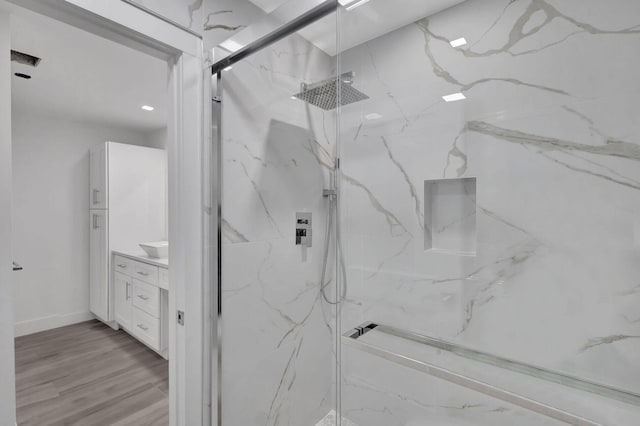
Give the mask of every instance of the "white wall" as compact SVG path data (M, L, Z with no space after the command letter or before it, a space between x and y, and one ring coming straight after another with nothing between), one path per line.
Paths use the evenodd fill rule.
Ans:
M14 111L13 119L14 233L15 256L26 269L16 276L15 307L15 335L23 335L92 318L88 306L89 251L88 195L88 151L90 147L107 140L164 148L165 138L135 131L67 121L32 115L24 111Z
M168 136L167 132L167 128L162 128L157 130L149 132L145 135L147 140L148 146L159 148L166 149L167 145L167 140Z
M167 150L168 136L168 130L166 127L150 132L146 135L147 139L154 144L149 146L151 146ZM165 175L165 191L166 189L165 198L166 202L165 207L165 218L168 218L165 221L165 230L164 235L168 240L169 232L169 224L168 217L169 213L168 198L169 200L168 189L168 172ZM168 155L167 157L167 171L168 169Z
M13 331L12 326L13 322L12 289L15 275L12 271L10 266L12 258L12 247L11 168L11 112L10 101L11 97L10 74L10 64L8 52L10 50L9 15L5 14L0 10L0 176L0 426L15 426L15 388Z

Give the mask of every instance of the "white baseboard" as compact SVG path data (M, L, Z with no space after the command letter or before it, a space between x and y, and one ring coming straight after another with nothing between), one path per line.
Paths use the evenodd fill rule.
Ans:
M87 312L79 312L61 315L57 315L18 322L15 323L14 333L16 337L27 335L76 323L87 321L96 318L90 312L86 311Z

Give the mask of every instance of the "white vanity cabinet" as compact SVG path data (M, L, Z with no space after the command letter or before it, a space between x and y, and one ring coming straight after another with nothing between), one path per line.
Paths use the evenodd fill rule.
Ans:
M115 320L121 328L166 358L168 351L167 345L168 339L168 277L168 267L161 262L149 259L142 256L135 256L114 252L112 261L113 271L114 304Z

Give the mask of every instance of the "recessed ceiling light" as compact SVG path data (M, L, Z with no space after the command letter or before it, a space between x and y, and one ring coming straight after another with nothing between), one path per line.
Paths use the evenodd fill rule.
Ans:
M219 44L221 45L220 46L227 50L231 52L235 52L243 48L245 46L231 39L229 39Z
M354 9L369 2L371 0L339 0L339 3L346 8L347 12Z
M154 109L154 107L146 105L144 105L140 108L146 111L153 111Z
M295 97L297 96L291 96L291 99L295 99L294 100L299 98Z
M468 44L465 38L463 37L461 38L459 38L450 42L450 45L455 48L458 47Z
M228 71L232 69L234 67L230 66L229 66L225 68L224 67L223 71Z
M443 96L442 97L446 102L450 102L462 100L466 99L465 95L461 93L456 93L452 94Z
M19 72L14 74L16 76L27 80L32 78L29 74L19 73Z
M377 113L372 113L365 115L365 119L370 120L377 120L383 117L381 114Z

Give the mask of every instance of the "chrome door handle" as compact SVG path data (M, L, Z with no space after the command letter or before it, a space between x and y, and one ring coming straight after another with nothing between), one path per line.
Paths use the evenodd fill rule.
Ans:
M136 273L142 276L148 276L149 274L145 272L141 272L139 271Z
M127 265L125 264L118 264L116 265L120 268L126 268Z
M136 326L144 331L148 331L149 328L145 326L142 324L137 324L138 325Z
M98 193L101 192L97 189L93 189L93 203L94 205L99 203L98 198Z
M145 301L149 300L149 297L142 295L137 295L138 298Z
M98 220L98 216L97 214L93 214L93 229L99 229Z
M129 300L131 298L130 295L130 288L131 284L127 282L126 285L126 300Z

